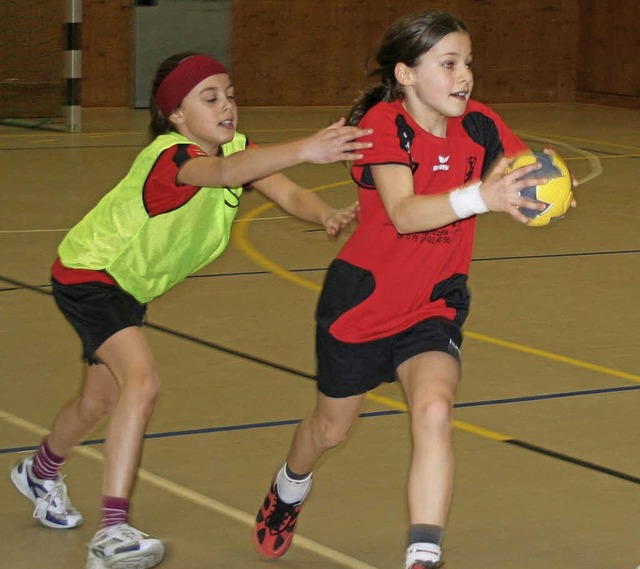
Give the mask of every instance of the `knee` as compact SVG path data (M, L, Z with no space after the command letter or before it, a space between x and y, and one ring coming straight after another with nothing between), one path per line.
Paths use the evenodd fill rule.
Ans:
M325 451L338 446L346 440L350 430L350 426L341 425L319 417L315 417L315 426L314 430L316 435L316 440L319 446Z
M137 370L129 374L122 387L121 396L129 400L129 402L144 411L152 411L158 398L160 387L160 379L154 367L149 369Z
M453 420L453 400L444 394L439 394L428 398L414 406L411 410L412 426L415 435L426 434L446 434L451 432Z
M139 401L141 405L154 407L160 391L160 379L154 368L152 369L135 375L130 381L130 389L135 392L137 400Z
M90 397L83 394L79 399L78 404L78 411L83 420L91 424L95 424L108 417L112 414L117 402L117 396L103 395L95 396L93 393Z

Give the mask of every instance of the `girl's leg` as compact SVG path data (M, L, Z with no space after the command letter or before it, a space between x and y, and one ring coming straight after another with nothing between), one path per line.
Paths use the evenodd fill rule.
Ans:
M449 513L453 489L454 465L452 442L453 404L460 373L459 363L451 356L443 352L429 352L415 356L400 365L397 372L408 402L411 416L411 428L413 447L408 486L408 497L412 543L437 545L426 557L431 561L440 561L440 544ZM409 558L407 566L412 567Z
M164 547L158 539L150 538L128 524L129 501L137 474L141 456L145 430L154 408L160 384L153 356L141 328L134 326L119 331L102 344L95 354L108 367L119 387L120 394L107 428L102 493L102 515L100 527L89 545L87 569L110 567L152 567L160 563L164 555Z
M337 446L345 440L351 428L357 419L364 400L365 395L359 395L343 398L330 398L318 392L316 409L300 423L294 436L287 459L287 466L294 472L298 474L310 473L321 455L328 450Z
M66 403L55 419L51 433L41 444L36 454L19 462L11 472L12 481L19 491L36 506L34 515L44 526L62 529L71 529L83 523L83 516L72 506L64 481L58 472L74 447L87 437L104 417L108 416L115 406L119 393L118 385L105 365L85 365L81 392Z
M97 357L106 364L118 385L120 394L107 428L105 447L105 460L103 480L103 495L129 499L134 484L141 457L144 434L155 405L160 383L152 353L141 328L136 326L123 329L108 339L96 352Z
M311 484L311 471L322 454L345 440L351 427L358 416L365 396L361 395L344 398L331 398L318 393L317 405L313 413L302 421L297 429L285 464L278 473L257 515L253 536L254 547L265 558L274 558L282 556L290 546L295 532L298 516Z
M47 439L48 445L52 452L62 457L68 457L73 448L82 442L95 428L103 419L110 415L117 403L120 391L117 383L107 366L102 364L92 365L85 363L81 393L67 402L55 419L51 432Z

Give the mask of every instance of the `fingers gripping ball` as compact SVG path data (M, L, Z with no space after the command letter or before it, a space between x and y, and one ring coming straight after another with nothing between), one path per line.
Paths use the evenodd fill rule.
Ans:
M571 175L565 163L556 153L550 154L536 152L520 155L510 166L509 171L537 162L541 163L541 168L523 177L526 178L547 178L548 182L544 185L530 186L523 189L520 194L529 199L542 202L547 206L542 210L521 208L522 213L531 219L527 226L536 227L544 226L563 218L569 209L573 198L573 187Z

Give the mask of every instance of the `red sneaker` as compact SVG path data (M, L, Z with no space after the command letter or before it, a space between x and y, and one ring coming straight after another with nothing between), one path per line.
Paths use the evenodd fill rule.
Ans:
M302 506L302 502L288 504L282 501L277 495L275 481L274 481L257 515L253 535L253 545L257 552L264 557L270 559L282 556L290 546L295 532L298 516Z

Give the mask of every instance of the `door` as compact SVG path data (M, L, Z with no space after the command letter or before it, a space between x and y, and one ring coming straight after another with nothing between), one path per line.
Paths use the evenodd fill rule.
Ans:
M134 108L148 108L153 77L158 66L165 58L183 51L195 51L205 53L214 57L230 68L231 58L230 52L231 46L231 0L137 0L135 11Z

